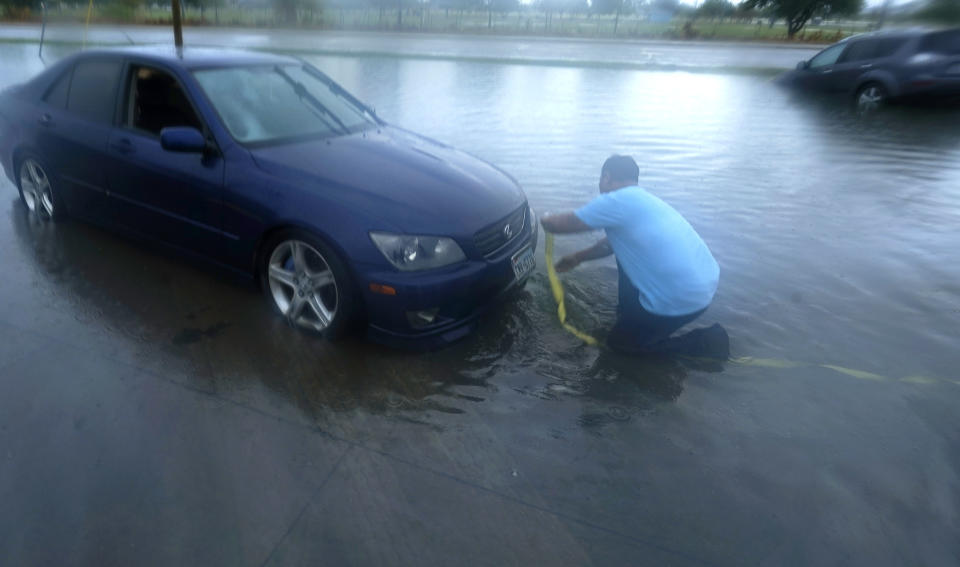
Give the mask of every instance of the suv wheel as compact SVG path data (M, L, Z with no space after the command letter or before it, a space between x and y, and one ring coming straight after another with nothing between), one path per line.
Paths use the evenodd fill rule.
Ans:
M862 115L871 114L877 111L886 103L888 96L886 89L879 83L872 82L864 85L859 88L854 99L854 104L857 114Z

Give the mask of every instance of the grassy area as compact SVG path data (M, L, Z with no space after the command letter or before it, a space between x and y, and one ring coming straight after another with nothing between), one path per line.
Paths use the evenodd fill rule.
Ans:
M405 9L398 24L397 10L355 9L327 9L322 11L300 12L297 27L340 30L400 31L435 33L456 33L604 38L638 38L684 40L787 41L786 26L781 23L771 26L764 22L749 22L676 19L661 24L633 16L616 17L579 14L549 14L533 10L505 13L494 13L436 9ZM275 12L268 7L252 8L223 7L218 10L186 9L184 23L189 26L208 25L251 27L275 27L281 25ZM171 10L143 7L127 12L117 6L95 6L91 14L91 23L117 23L170 25ZM851 34L865 31L866 25L862 23L833 22L804 30L794 41L813 43L831 43ZM86 8L78 6L50 12L47 20L58 23L83 23L86 18ZM38 21L38 14L19 13L16 19Z

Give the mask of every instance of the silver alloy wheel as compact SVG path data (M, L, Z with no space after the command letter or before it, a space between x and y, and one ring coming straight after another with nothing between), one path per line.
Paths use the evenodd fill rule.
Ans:
M875 85L871 85L862 90L858 96L857 105L859 112L864 113L872 112L879 109L884 100L884 94L881 88Z
M339 292L334 274L326 260L318 250L306 242L298 240L288 240L280 243L274 248L267 266L267 274L271 295L277 307L288 319L292 324L316 331L324 331L336 317L339 300Z
M51 185L47 174L37 162L31 159L26 159L20 166L20 183L25 203L30 211L43 218L52 218L54 213L54 205Z

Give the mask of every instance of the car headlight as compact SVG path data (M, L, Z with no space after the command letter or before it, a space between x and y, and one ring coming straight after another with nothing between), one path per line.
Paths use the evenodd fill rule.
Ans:
M459 262L465 259L463 251L453 239L447 237L425 236L417 236L379 232L371 232L370 236L373 242L391 264L402 271L414 271L440 267Z

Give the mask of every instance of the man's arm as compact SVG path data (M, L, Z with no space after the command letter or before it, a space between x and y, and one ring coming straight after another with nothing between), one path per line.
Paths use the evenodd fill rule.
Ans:
M607 238L604 238L592 246L564 257L559 260L555 265L556 271L562 273L573 269L583 262L603 258L614 253L610 246Z
M610 256L613 252L606 237L588 248L561 258L555 265L557 272L565 272L571 270L583 262ZM547 232L564 234L589 231L594 229L586 224L573 212L565 212L567 213L549 214L541 218L541 224Z
M541 224L546 232L563 234L568 233L584 232L594 230L582 221L572 212L564 212L566 213L546 214L541 219Z

